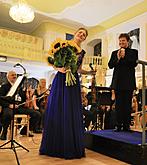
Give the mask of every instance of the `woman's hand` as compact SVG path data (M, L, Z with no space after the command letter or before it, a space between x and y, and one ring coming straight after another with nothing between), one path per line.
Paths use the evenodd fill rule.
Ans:
M59 72L64 73L66 73L66 71L65 67L61 67L63 68L56 68Z

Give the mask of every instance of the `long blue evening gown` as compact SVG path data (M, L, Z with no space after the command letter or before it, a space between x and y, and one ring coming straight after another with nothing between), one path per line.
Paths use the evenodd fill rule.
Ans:
M79 79L77 72L76 75L76 85L72 86L66 86L65 83L65 74L58 72L57 73L53 81L49 97L48 96L48 101L47 108L45 114L44 128L43 133L42 140L39 152L40 152L40 155L46 155L50 156L63 158L68 159L80 158L85 156L84 139L83 115L82 114L81 93ZM80 54L78 56L78 60L77 65L80 66L82 62L85 52L83 49Z

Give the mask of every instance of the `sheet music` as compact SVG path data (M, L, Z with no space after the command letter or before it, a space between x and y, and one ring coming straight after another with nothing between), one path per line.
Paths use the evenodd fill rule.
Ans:
M24 77L24 75L20 76L19 76L14 84L10 89L7 95L5 96L11 96L12 97L15 93L17 89L22 81Z

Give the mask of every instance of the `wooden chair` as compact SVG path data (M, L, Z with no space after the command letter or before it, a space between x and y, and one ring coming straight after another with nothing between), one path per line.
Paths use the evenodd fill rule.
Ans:
M140 117L140 113L131 113L131 115L133 118L133 123L135 124L133 124L135 129L140 128L141 128Z
M147 105L145 105L145 119L146 129L147 131ZM140 122L142 128L143 122L143 116L141 114L140 118Z
M134 127L135 129L140 128L140 120L139 117L140 119L140 114L138 110L138 104L137 97L135 96L133 96L132 101L132 111L131 115L133 118Z
M21 114L15 114L14 117L14 127L15 137L17 135L18 127L21 126L27 126L27 136L29 136L29 124L30 116L29 115ZM21 118L22 119L20 123L18 123L18 119Z

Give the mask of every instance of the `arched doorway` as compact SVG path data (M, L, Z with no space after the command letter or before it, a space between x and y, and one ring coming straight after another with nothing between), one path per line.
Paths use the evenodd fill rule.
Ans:
M102 54L102 40L100 39L92 39L94 40L90 41L87 45L93 48L94 56L101 56Z

